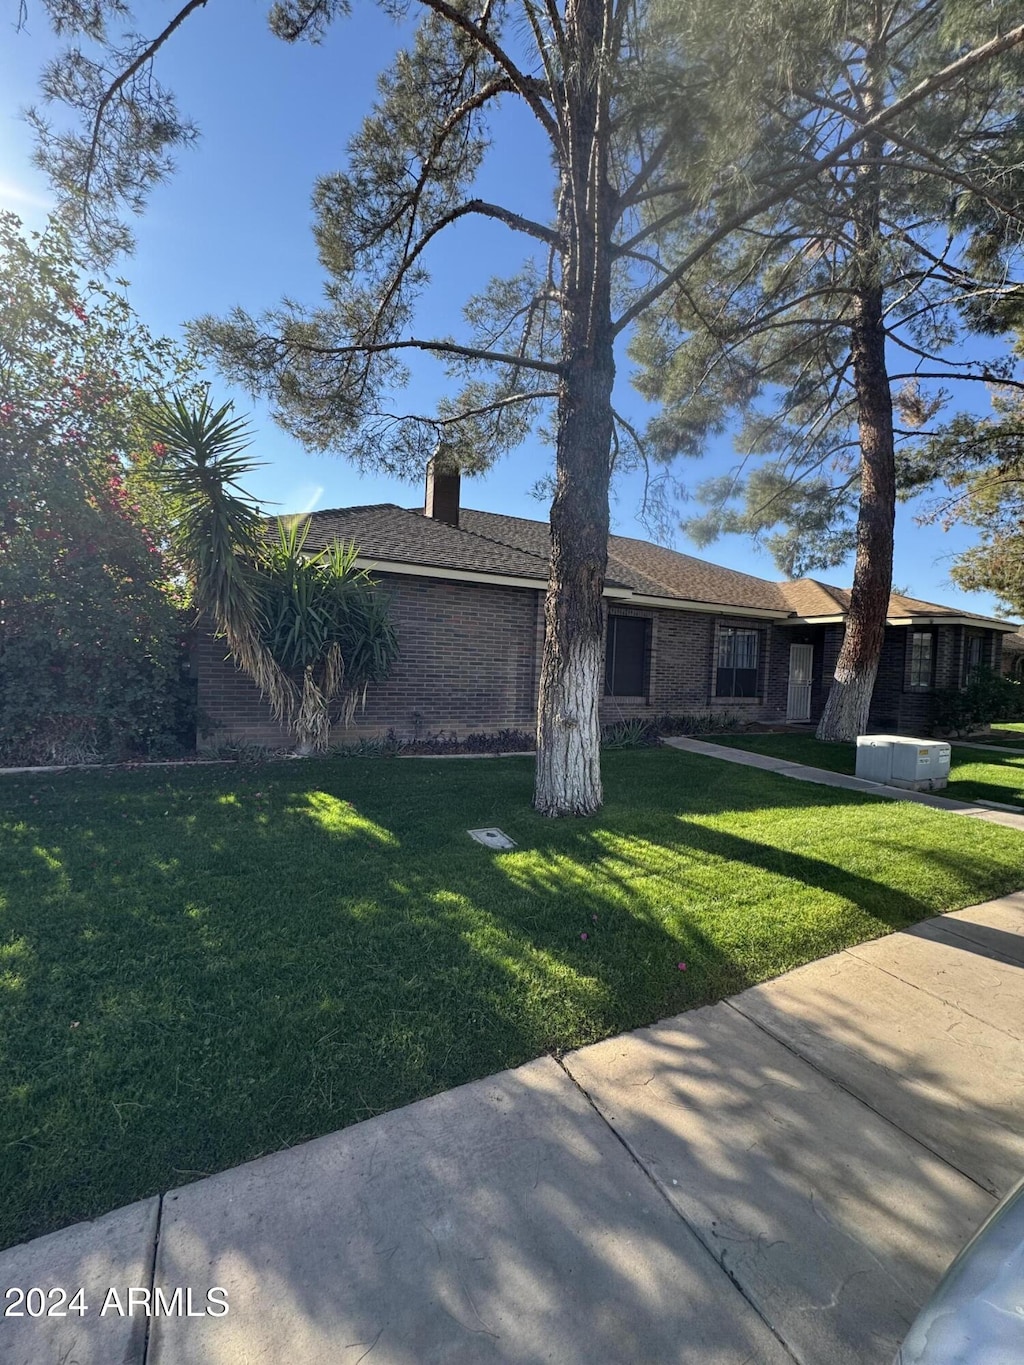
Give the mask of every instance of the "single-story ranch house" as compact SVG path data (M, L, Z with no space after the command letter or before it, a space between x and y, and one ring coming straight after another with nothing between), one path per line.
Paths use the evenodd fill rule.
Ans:
M442 731L459 734L534 728L544 621L543 604L548 571L548 523L460 507L460 476L429 473L423 511L386 504L321 511L311 515L307 546L312 551L338 540L357 544L360 565L372 571L390 593L401 655L388 682L373 687L345 738L394 731L401 737L421 737ZM637 539L612 535L608 543L604 722L722 708L757 721L816 722L822 711L842 639L849 592L808 578L787 582L768 581ZM870 722L876 731L924 732L929 729L934 689L960 685L979 663L999 670L1003 635L1016 625L893 594ZM223 643L206 634L196 644L194 663L201 713L216 727L205 743L248 742L280 747L288 741L250 681L226 658Z

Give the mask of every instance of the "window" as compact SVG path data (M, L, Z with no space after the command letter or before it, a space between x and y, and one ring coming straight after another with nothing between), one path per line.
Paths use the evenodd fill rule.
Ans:
M650 628L650 621L646 618L610 615L607 625L605 695L641 697L646 695L647 659Z
M715 691L716 697L744 698L757 696L757 680L759 653L759 631L751 629L739 629L719 627Z
M909 685L910 689L929 689L932 684L932 676L933 636L931 632L911 631L910 678Z
M964 656L963 683L969 683L982 664L982 655L983 637L979 635L971 635L966 638Z

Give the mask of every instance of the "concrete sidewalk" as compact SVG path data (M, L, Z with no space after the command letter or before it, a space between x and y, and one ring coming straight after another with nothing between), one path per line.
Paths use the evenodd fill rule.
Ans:
M84 1289L85 1314L58 1318L0 1318L0 1363L11 1365L402 1365L554 1362L558 1365L889 1365L897 1344L951 1257L1024 1170L1024 898L1022 892L842 952L722 1002L556 1059L539 1060L1 1253L0 1287ZM156 1286L171 1313L147 1318L141 1305ZM130 1287L137 1287L135 1315L126 1317Z
M916 791L874 782L861 778L797 763L757 752L685 737L662 739L664 745L688 752L770 772L793 779L815 784L847 789L892 800L910 802L1009 827L1024 830L1024 814L979 803L972 803L927 792Z

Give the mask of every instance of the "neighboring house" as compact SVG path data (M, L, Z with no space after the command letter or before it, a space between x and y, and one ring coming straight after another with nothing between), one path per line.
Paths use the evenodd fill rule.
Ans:
M385 504L312 513L306 547L313 551L339 539L357 544L360 559L390 592L401 655L390 679L372 688L347 737L394 731L405 738L450 731L460 735L510 728L532 730L535 722L548 568L548 523L461 508L459 475L429 473L424 511ZM756 721L815 722L821 714L841 644L850 592L809 579L774 583L636 539L610 536L606 589L606 667L602 720L724 709ZM999 669L1003 636L1016 625L893 594L870 723L876 731L927 732L935 688L961 685L978 663ZM195 659L201 712L217 727L207 742L246 741L279 746L287 741L254 687L225 657L223 643L207 635L197 641Z

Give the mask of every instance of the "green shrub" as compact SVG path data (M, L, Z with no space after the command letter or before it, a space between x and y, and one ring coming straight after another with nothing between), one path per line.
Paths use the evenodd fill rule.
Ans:
M463 751L469 753L505 753L533 751L535 744L535 735L522 730L513 728L491 733L480 733L468 735L463 743Z
M401 738L392 728L385 735L368 737L349 743L332 746L332 753L361 757L365 756L394 757L401 755L442 756L465 754L496 754L531 751L534 747L534 736L520 729L505 729L495 732L471 734L462 739L454 732L440 732L417 738Z
M958 734L998 721L1015 720L1024 717L1024 685L1018 680L1004 677L987 668L978 668L973 674L968 684L962 689L949 688L938 690L935 695L934 722L937 729Z
M736 712L708 708L688 713L668 714L659 717L652 723L660 736L693 736L734 731L744 724L744 718Z
M602 728L602 747L610 749L636 749L652 747L658 744L659 734L656 724L651 720L636 717L613 723Z
M396 757L408 750L411 742L399 736L392 727L383 735L371 736L340 744L332 745L331 752L339 756L362 757L378 757L391 758Z

